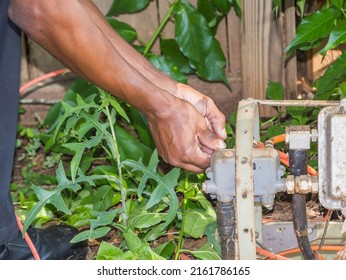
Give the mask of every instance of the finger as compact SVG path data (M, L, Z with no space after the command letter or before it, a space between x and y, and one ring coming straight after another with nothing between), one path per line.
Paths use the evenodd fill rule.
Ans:
M190 151L186 158L179 162L175 162L171 160L170 164L174 166L179 167L194 173L203 173L209 165L210 154L205 153L197 146L195 150L194 151Z
M211 149L210 149L207 147L200 144L200 146L199 144L200 148L203 152L208 154L209 155L213 155L211 154L215 151Z
M217 136L221 139L226 139L227 135L225 127L226 119L223 113L220 112L213 101L209 99L207 103L207 112L206 117L211 125L212 127L212 131L214 131Z
M217 112L215 112L214 115L209 116L208 119L211 124L212 128L212 129L215 133L220 139L226 139L227 137L227 135L225 127L225 117L222 113L220 114Z
M222 140L217 137L213 132L208 129L206 129L198 134L197 137L200 143L207 148L211 150L217 150L226 148L226 143Z

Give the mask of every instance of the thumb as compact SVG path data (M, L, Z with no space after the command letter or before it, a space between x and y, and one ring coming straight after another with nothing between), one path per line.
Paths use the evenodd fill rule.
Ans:
M197 134L198 141L204 146L209 149L212 150L217 150L226 148L226 143L222 140L217 137L216 136L211 130L207 129Z

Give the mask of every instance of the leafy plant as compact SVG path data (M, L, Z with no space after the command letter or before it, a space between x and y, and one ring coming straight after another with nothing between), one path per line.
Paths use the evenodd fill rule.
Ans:
M55 177L36 176L30 166L22 171L27 179L26 187L21 188L17 185L12 185L13 194L19 206L17 211L25 220L24 224L25 230L33 223L43 223L52 219L85 229L72 240L76 242L88 239L97 240L101 243L95 259L109 260L114 259L178 259L182 252L198 259L220 259L220 245L216 236L216 217L214 207L199 189L199 185L204 179L203 175L194 175L175 168L166 168L162 166L144 116L136 109L87 82L79 80L67 92L63 100L52 107L43 123L47 130L42 133L21 127L21 135L30 139L30 145L26 146L26 159L33 158L43 142L46 151L52 157L45 160L50 167L58 163ZM149 0L134 1L116 0L105 17L118 33L146 57L154 66L170 75L179 82L186 83L189 75L197 75L206 81L220 81L229 86L224 70L226 59L215 36L219 24L232 8L241 16L239 0L197 0L197 7L185 0L176 0L172 2L166 14L148 42L143 42L135 29L114 17L124 13L138 13L149 5ZM345 1L328 1L322 9L304 17L304 1L295 1L303 17L296 35L286 50L287 57L298 49L303 51L319 46L321 55L345 43ZM261 123L263 141L284 132L285 126L292 124L315 124L319 108L289 107L284 114L277 107L277 115ZM337 99L346 95L344 51L339 58L315 84L317 91L315 99ZM279 83L268 81L267 98L279 100L284 99L284 87ZM228 147L234 147L235 125L235 114L231 115L227 125ZM175 25L174 38L164 38L163 31L169 20ZM202 238L206 240L199 248L189 249L184 246L187 240L197 240ZM160 55L151 51L153 43L160 38ZM310 155L310 164L316 166L316 147L312 148ZM278 11L282 1L274 1L274 11ZM118 244L108 239L109 235L117 235ZM28 185L34 183L32 190L28 190Z
M330 51L342 46L346 41L345 25L346 21L346 16L345 12L346 4L344 0L332 0L326 2L322 9L318 10L303 18L298 27L294 38L285 50L288 56L289 55L298 49L304 51L319 48L321 49L317 52L324 57L328 51ZM314 97L316 99L339 99L345 97L344 84L346 78L345 57L345 51L342 51L342 53L336 61L330 66L328 68L324 75L315 81L314 86L316 87L317 91Z

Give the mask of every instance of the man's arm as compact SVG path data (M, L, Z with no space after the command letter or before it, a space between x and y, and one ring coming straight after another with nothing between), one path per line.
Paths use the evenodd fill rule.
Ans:
M58 1L26 0L12 0L10 5L9 16L26 34L54 56L72 71L129 103L137 108L146 116L159 153L170 164L195 172L202 172L209 164L209 154L214 150L223 147L223 142L219 139L225 138L224 126L225 122L224 116L218 111L211 99L187 86L177 83L151 65L147 60L122 39L108 24L100 12L91 1L63 0Z

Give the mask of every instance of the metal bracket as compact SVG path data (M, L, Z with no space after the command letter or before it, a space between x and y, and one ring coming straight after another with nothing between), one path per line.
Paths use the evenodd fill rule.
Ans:
M236 157L235 161L236 173L236 205L235 209L236 217L236 225L238 252L235 257L242 260L256 260L256 247L255 224L254 201L254 186L253 163L252 157L253 151L253 141L259 141L259 121L258 106L256 101L252 99L247 99L239 102L236 125L237 129L236 138L236 143L241 143L241 145L236 145Z

